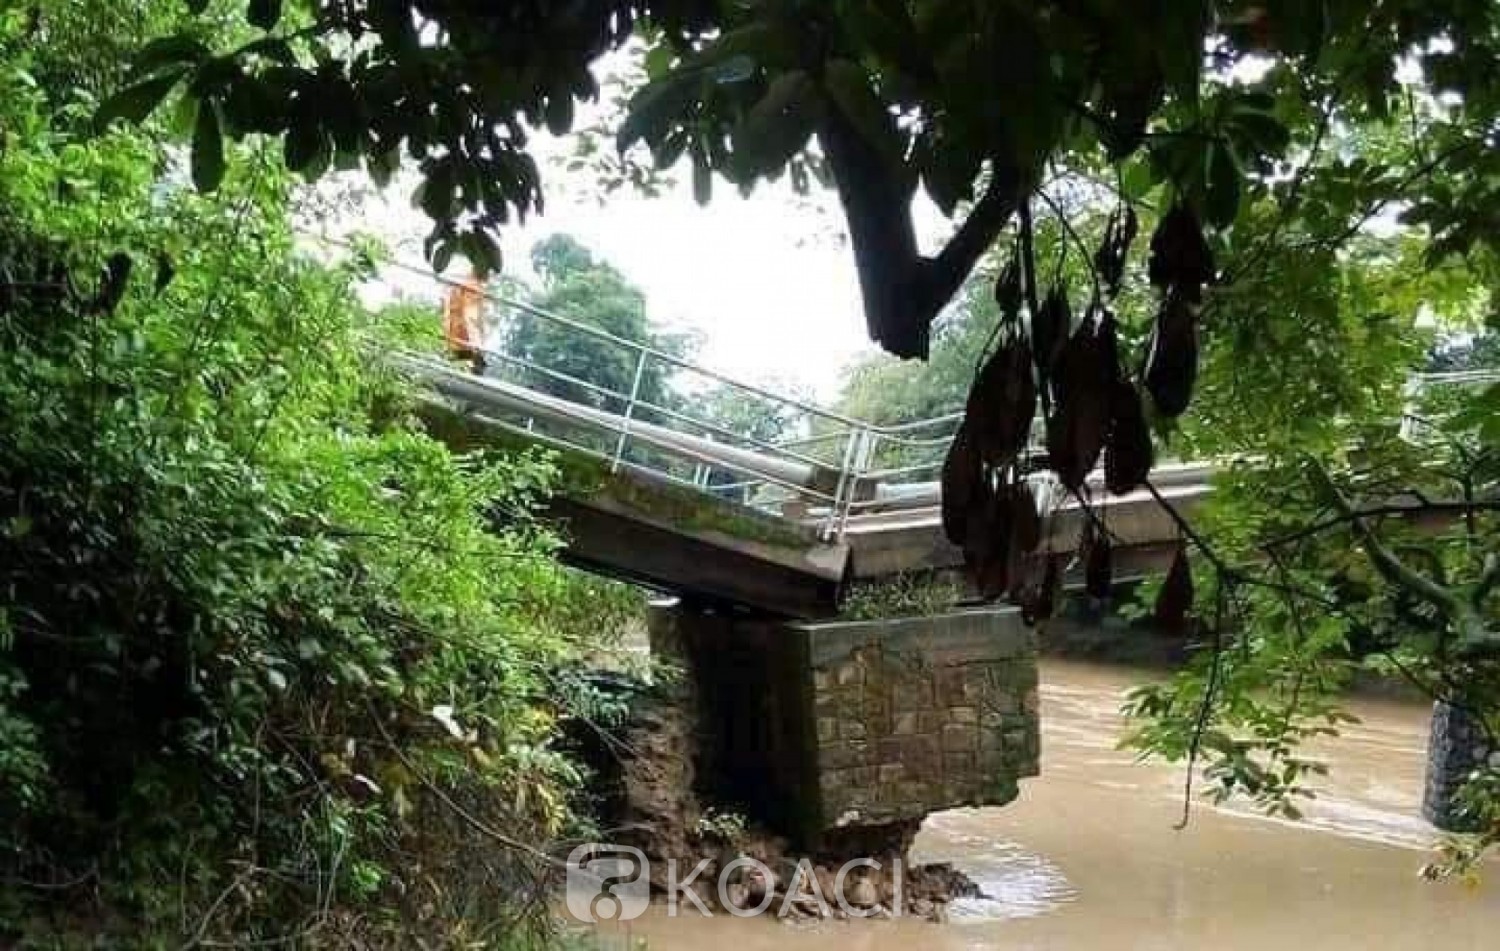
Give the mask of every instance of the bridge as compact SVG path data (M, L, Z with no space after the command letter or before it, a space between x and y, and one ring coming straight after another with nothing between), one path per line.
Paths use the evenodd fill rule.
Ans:
M563 477L550 512L565 529L567 559L582 567L698 601L801 619L833 617L846 583L962 566L962 553L946 540L941 527L939 473L962 412L894 425L872 424L731 378L676 356L500 295L485 294L493 320L489 341L475 347L485 366L482 375L466 364L429 355L399 354L392 359L427 393L419 410L430 430L456 449L550 447ZM1110 532L1122 578L1164 567L1178 540L1176 523L1146 491L1109 497L1098 474L1085 494L1089 507ZM628 389L527 358L507 345L507 333L520 316L632 370ZM1085 518L1082 500L1068 497L1040 466L1028 478L1045 518L1044 549L1063 554L1076 548ZM1152 484L1181 511L1189 513L1208 494L1211 465L1191 462L1158 466ZM783 422L782 435L768 439L705 413L697 404L710 392ZM673 379L675 398L647 399L641 382L653 377ZM416 267L403 269L450 289L459 285ZM1043 457L1038 428L1033 438L1032 459Z
M958 568L964 559L942 534L938 475L962 413L894 425L875 425L735 380L681 358L521 302L486 294L499 320L491 339L475 347L483 369L412 352L391 356L396 368L420 384L420 414L433 435L457 450L550 448L560 477L548 513L563 526L566 559L581 567L677 595L679 606L658 611L652 623L652 649L673 658L689 672L675 700L700 727L674 738L694 785L799 842L822 848L873 829L907 830L930 812L957 806L1005 804L1017 795L1017 781L1039 771L1036 634L1012 609L968 610L935 617L856 622L833 621L848 583ZM1026 477L1044 515L1044 550L1065 555L1078 547L1086 517L1099 520L1111 535L1117 580L1162 570L1180 543L1176 515L1190 516L1211 492L1212 463L1172 460L1152 470L1153 490L1110 496L1097 473L1081 497L1068 497L1040 466ZM506 345L507 328L518 313L632 368L628 389L530 360ZM767 438L704 411L702 404L714 391L784 422L781 433ZM677 396L645 398L644 379L672 377ZM1413 385L1487 381L1460 374ZM1029 455L1039 461L1043 452L1035 431ZM440 284L453 284L418 268L408 269Z

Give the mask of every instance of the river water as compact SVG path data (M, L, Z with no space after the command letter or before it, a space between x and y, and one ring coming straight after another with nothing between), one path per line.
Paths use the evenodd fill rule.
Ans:
M1318 749L1332 771L1300 823L1270 820L1244 808L1195 804L1189 828L1173 831L1181 811L1183 770L1158 763L1140 763L1116 746L1122 728L1118 711L1124 690L1150 675L1076 662L1048 661L1042 668L1043 776L1023 782L1021 798L1004 808L948 812L929 817L917 842L918 861L951 861L980 883L993 900L959 903L949 924L937 925L914 920L783 925L772 919L668 917L659 905L621 932L602 936L604 946L645 946L655 951L715 948L726 951L917 951L921 949L1307 949L1385 949L1500 950L1500 862L1479 890L1426 882L1417 877L1435 833L1418 818L1428 709L1424 705L1384 700L1354 700L1350 709L1363 720Z

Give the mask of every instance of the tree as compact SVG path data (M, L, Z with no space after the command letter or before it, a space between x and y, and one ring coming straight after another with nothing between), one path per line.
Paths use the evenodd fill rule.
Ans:
M289 166L310 175L362 162L379 178L390 175L403 149L419 162L426 181L417 199L436 222L430 246L440 263L460 249L487 266L499 260L488 230L540 207L542 194L524 123L569 131L577 102L598 94L588 64L638 34L645 37L651 82L636 98L621 144L645 140L663 166L690 155L702 196L714 172L745 188L788 170L798 180L827 171L846 209L873 337L901 356L924 354L930 323L1061 155L1126 165L1132 176L1170 183L1174 196L1220 228L1232 224L1241 196L1267 187L1269 164L1285 150L1291 130L1325 129L1332 114L1388 113L1402 58L1418 60L1438 87L1464 93L1470 128L1485 128L1499 101L1493 75L1497 15L1490 4L1413 0L1250 3L1170 0L1149 4L990 3L985 0L757 0L602 0L572 7L533 2L506 5L503 13L478 0L440 5L408 1L250 5L247 19L265 38L225 49L189 35L154 46L142 61L142 79L107 114L140 115L178 86L208 105L195 136L212 157L220 132L284 136ZM935 256L918 255L908 205L919 185L950 215L967 202L971 209L952 240ZM1226 81L1236 66L1253 61L1271 66L1257 82ZM203 185L213 186L220 162L201 162ZM1463 197L1491 204L1495 195L1480 188Z
M175 152L163 127L88 129L96 82L118 76L116 24L170 22L184 13L177 1L132 5L129 17L68 0L41 0L0 12L0 459L0 946L122 948L317 943L321 946L446 945L496 927L519 942L550 927L547 905L522 899L545 864L534 850L574 820L567 800L579 774L552 744L573 695L566 668L583 650L576 621L585 603L551 556L557 541L532 515L552 468L540 455L459 459L414 428L407 387L370 367L366 346L372 328L352 289L367 274L358 260L327 267L299 252L289 224L294 182L253 147L210 197L174 185Z
M570 235L553 235L534 246L531 259L542 286L529 296L538 309L607 333L618 340L588 335L525 309L514 310L503 330L503 350L544 369L524 372L519 375L528 386L577 402L618 413L623 412L631 396L659 407L667 405L668 381L675 367L657 355L642 360L641 351L616 341L626 341L674 358L683 355L687 345L685 338L661 331L649 319L644 295L613 266L602 261ZM615 395L609 395L552 374L562 374L594 385Z

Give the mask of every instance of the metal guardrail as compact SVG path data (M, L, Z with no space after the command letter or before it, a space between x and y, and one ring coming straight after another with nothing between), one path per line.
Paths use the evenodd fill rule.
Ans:
M879 483L926 481L938 472L962 413L886 426L865 422L702 367L686 359L501 294L481 292L491 309L490 343L475 348L486 366L479 376L455 362L408 352L394 357L397 366L442 397L541 442L607 462L615 470L626 469L815 526L824 541L840 539L851 515L890 504L875 490ZM524 355L505 343L522 315L621 358L629 370L629 388L586 378ZM767 440L737 429L702 409L703 400L716 391L755 405L785 421L785 432ZM386 265L421 278L441 292L464 284L421 267L394 261ZM648 399L643 384L654 372L673 379L669 398ZM436 323L440 301L432 299Z
M522 301L484 290L493 313L491 338L501 342L478 347L486 365L483 376L432 356L401 354L395 362L442 397L541 442L601 460L617 471L625 469L814 526L823 540L841 540L852 517L877 511L933 505L938 501L936 479L963 412L892 425L871 424L728 376L680 357ZM631 382L626 389L587 379L523 355L505 345L521 314L623 358ZM712 416L701 404L714 390L756 404L785 421L785 432L767 439L735 429L729 420ZM1500 383L1500 371L1418 375L1407 387L1411 399L1432 386ZM386 265L426 280L439 290L463 285L423 267L392 261ZM644 384L653 372L674 382L666 398L646 399ZM1041 452L1043 432L1039 424L1032 432L1032 450Z

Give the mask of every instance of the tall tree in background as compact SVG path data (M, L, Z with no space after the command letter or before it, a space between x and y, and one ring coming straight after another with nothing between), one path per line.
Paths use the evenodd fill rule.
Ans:
M671 365L655 357L640 363L640 353L632 347L568 327L518 308L502 330L503 348L511 354L554 373L566 375L620 395L612 396L545 372L529 371L523 374L526 384L566 399L615 412L622 412L630 395L659 406L666 405ZM612 265L600 259L570 235L556 234L538 243L532 250L532 263L541 285L528 295L538 309L555 314L618 338L672 356L683 356L689 347L687 338L662 331L649 318L644 294Z

